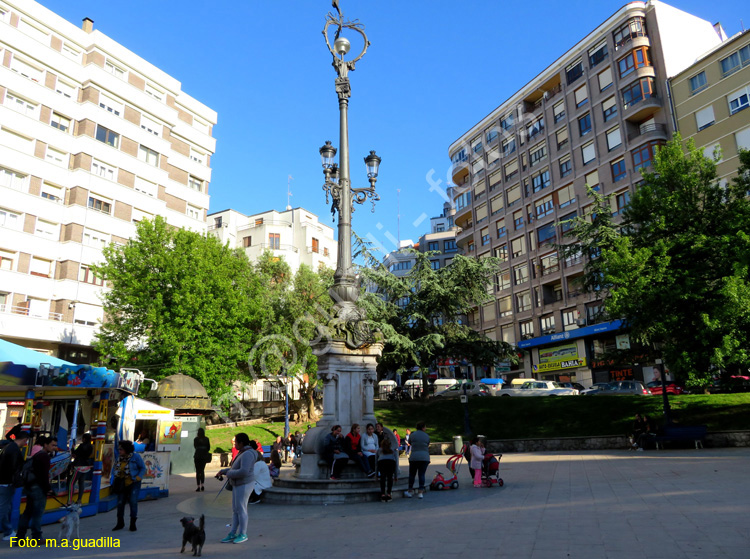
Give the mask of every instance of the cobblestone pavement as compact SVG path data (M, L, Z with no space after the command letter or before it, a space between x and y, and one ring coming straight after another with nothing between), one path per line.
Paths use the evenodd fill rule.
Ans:
M279 506L264 504L249 506L249 542L237 545L219 543L231 518L230 495L225 492L215 499L220 483L210 477L207 492L196 494L191 475L171 476L169 498L141 503L138 532L110 532L115 522L115 511L80 520L82 538L119 537L120 548L80 549L9 549L6 541L1 544L0 557L90 557L125 558L178 557L182 531L178 520L185 515L206 515L207 542L202 553L206 558L248 556L255 558L428 558L473 559L480 557L591 559L651 558L750 559L750 481L750 449L744 448L637 452L613 451L594 453L507 453L500 462L504 488L473 489L465 464L460 474L461 488L427 493L425 499L396 499L389 503L318 506ZM433 456L427 480L444 467L445 457ZM57 535L58 526L46 526L45 536Z

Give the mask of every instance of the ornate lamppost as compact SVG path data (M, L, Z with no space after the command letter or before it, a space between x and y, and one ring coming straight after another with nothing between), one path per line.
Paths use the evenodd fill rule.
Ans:
M327 46L333 57L332 64L336 72L335 87L339 102L340 121L339 160L335 162L337 150L328 140L320 150L325 180L323 188L326 192L326 201L332 199L331 214L339 213L337 266L334 278L334 284L329 292L335 303L336 320L332 326L335 332L345 338L347 346L354 349L361 347L370 341L371 336L364 322L364 312L356 306L359 290L352 263L351 220L355 202L360 205L370 197L373 207L379 197L375 189L381 159L373 150L364 158L370 187L352 188L350 178L348 129L348 107L351 88L347 72L355 70L355 63L362 58L370 44L364 31L364 26L356 20L346 20L338 6L338 0L333 0L333 6L338 14L328 13L323 31ZM345 60L352 44L341 34L345 28L361 35L363 42L362 51L353 59ZM332 46L329 37L329 30L333 26L336 30Z

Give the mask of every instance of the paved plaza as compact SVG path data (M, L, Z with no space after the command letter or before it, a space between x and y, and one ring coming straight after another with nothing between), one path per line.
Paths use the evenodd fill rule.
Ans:
M119 537L121 548L36 550L12 549L3 541L0 557L120 557L125 558L178 557L182 531L178 520L185 515L206 515L207 542L202 554L206 557L298 558L303 559L374 558L425 558L470 559L496 557L543 559L608 559L643 558L750 559L750 481L750 448L718 449L638 452L612 451L597 453L521 453L504 455L500 463L504 488L474 489L464 464L460 489L429 492L423 500L398 498L389 503L376 502L350 505L308 506L282 506L263 504L250 506L249 542L237 545L219 543L231 519L230 494L223 493L215 500L219 482L211 478L205 493L195 494L191 475L171 476L170 498L140 503L139 532L110 532L115 522L115 511L81 520L82 538ZM444 467L445 457L433 456L427 480ZM57 536L58 526L46 526L45 537Z

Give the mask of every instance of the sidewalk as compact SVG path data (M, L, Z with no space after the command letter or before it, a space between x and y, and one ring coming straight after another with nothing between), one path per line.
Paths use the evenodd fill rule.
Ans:
M750 530L746 529L750 510L750 449L742 448L650 452L552 453L505 454L500 463L504 488L473 489L465 463L459 475L462 484L459 489L427 493L425 498L347 505L282 507L265 504L250 506L249 542L237 546L217 543L229 530L224 526L231 520L231 495L225 492L213 501L221 483L210 477L205 493L195 493L192 476L171 476L170 498L140 503L139 532L110 532L116 517L114 511L81 520L81 538L119 537L121 548L36 550L0 548L2 557L80 557L135 558L178 557L181 540L180 517L206 515L207 542L202 554L207 558L227 557L331 559L371 557L381 559L404 558L473 559L480 557L591 559L659 558L746 559L750 556ZM443 471L446 457L434 456L428 475L428 483L437 469ZM46 537L57 536L57 526L45 526Z

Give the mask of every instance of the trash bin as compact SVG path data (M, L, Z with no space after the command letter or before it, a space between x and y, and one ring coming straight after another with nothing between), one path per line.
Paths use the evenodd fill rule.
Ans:
M454 454L460 454L463 448L463 441L462 436L454 436L453 438L454 450Z

